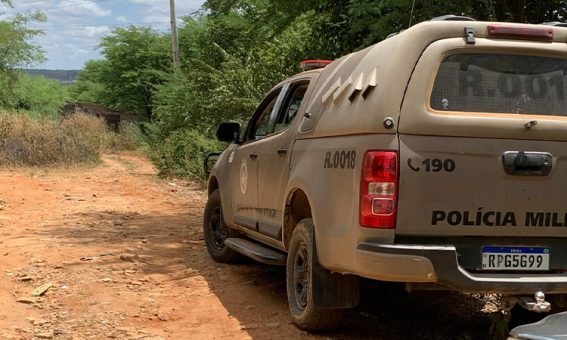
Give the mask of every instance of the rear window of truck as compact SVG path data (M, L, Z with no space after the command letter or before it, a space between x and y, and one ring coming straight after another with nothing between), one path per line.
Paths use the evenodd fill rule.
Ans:
M439 111L451 111L489 113L531 114L538 115L567 116L567 107L566 103L567 93L567 59L551 57L485 53L460 53L447 56L441 64L437 73L430 100L430 108Z

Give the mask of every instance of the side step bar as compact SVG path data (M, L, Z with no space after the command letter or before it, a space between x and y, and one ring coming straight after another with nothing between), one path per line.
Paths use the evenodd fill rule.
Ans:
M236 251L261 263L272 265L286 266L286 254L285 254L264 246L249 240L242 238L229 238L225 240L225 245L231 249Z

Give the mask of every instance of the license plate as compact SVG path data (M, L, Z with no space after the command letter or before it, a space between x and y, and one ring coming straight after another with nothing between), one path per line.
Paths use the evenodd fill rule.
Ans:
M482 268L486 270L501 270L538 271L549 270L550 247L508 247L482 246Z

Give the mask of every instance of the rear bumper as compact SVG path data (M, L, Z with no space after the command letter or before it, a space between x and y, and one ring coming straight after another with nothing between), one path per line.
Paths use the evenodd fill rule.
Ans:
M507 294L532 294L537 291L542 291L547 294L558 293L567 293L567 274L471 274L459 265L456 248L452 246L398 245L387 245L368 242L360 242L356 250L356 261L359 275L365 277L378 280L404 282L436 283L458 291L473 293L478 292L487 292Z

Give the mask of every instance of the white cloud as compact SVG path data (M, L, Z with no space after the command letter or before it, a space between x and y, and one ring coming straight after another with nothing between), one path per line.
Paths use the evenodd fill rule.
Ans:
M104 35L110 32L110 28L106 26L88 26L84 28L83 32L85 33L86 37L92 37Z
M38 0L29 2L18 1L12 1L15 9L7 9L5 12L9 13L18 12L34 11L39 10L44 12L49 18L56 17L64 17L64 16L73 18L76 17L102 17L109 16L113 13L111 10L103 8L100 4L91 0Z
M75 57L78 57L88 55L91 51L84 49L79 48L75 48L71 50L71 51Z
M117 16L116 19L116 21L123 23L124 23L128 22L128 18L124 16Z
M60 14L71 15L76 17L80 16L85 17L101 17L110 16L112 13L112 11L107 9L102 8L98 3L93 2L81 0L62 0L56 8L46 11L49 16L50 12Z
M21 10L36 10L49 8L58 6L57 5L57 1L55 0L40 0L31 2L16 1L12 1L12 2L16 9Z
M155 27L167 28L170 21L169 2L165 0L128 0L132 3L141 5L140 13L142 16L144 22ZM192 14L196 11L200 9L203 4L204 0L177 0L175 4L176 5L175 9L177 17L187 16Z

